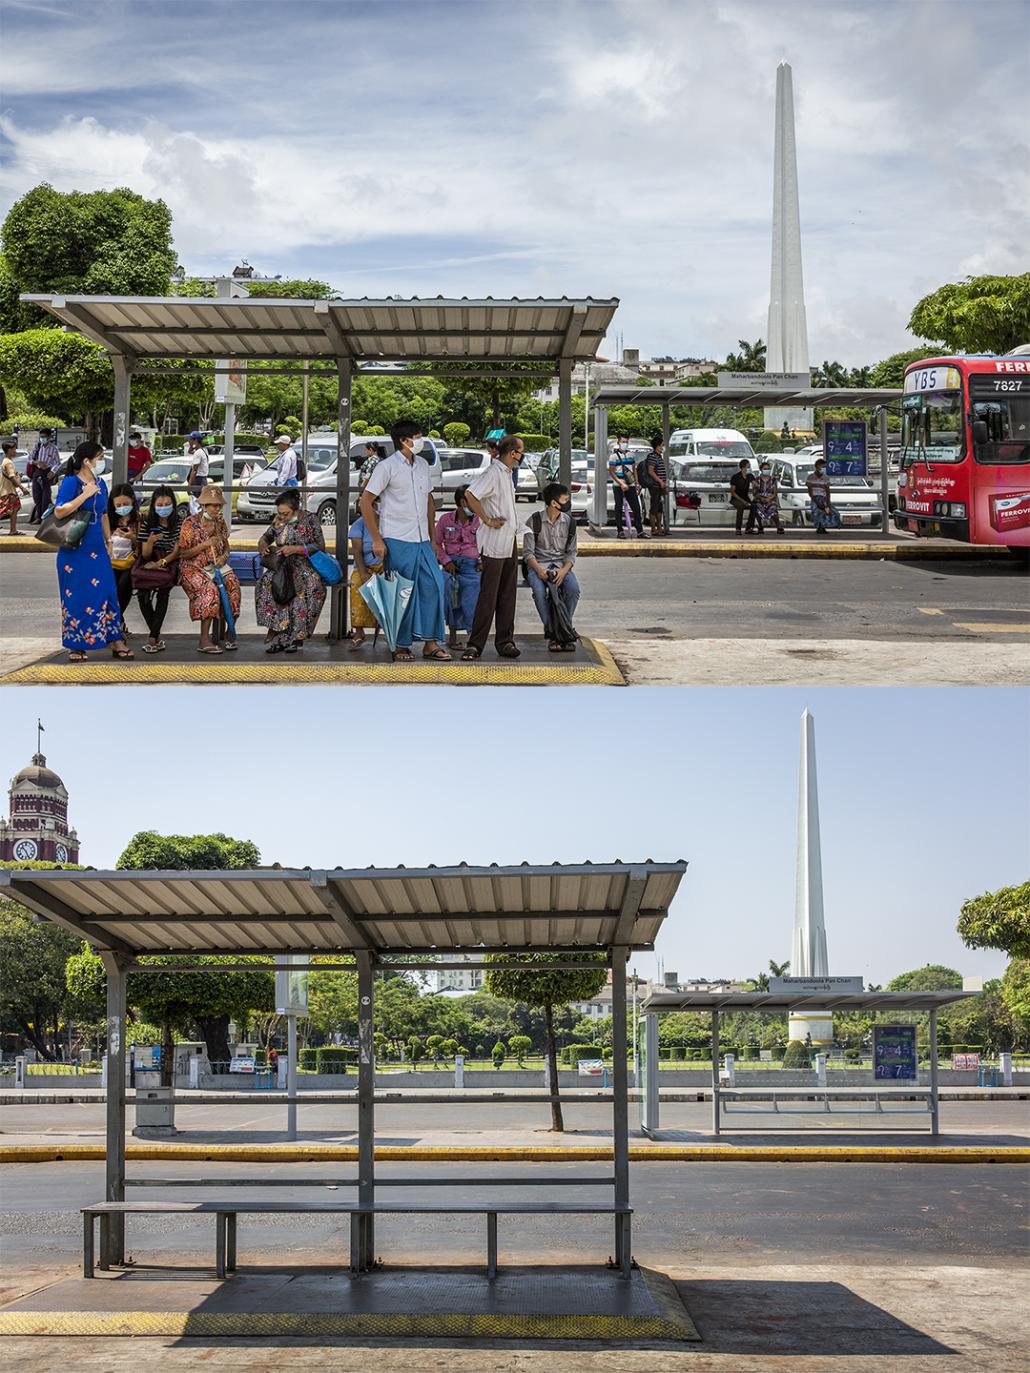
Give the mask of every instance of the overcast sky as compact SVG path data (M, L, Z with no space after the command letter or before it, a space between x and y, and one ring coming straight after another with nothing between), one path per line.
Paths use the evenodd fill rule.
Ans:
M1025 271L1030 175L1026 0L741 3L735 0L327 0L316 3L93 3L89 0L3 0L0 212L42 179L61 190L130 187L170 203L178 257L192 274L224 272L245 256L263 273L325 278L346 295L618 295L615 329L645 355L724 355L740 338L765 337L768 300L775 68L782 58L793 63L811 358L866 364L912 343L904 326L921 294L967 273Z
M791 955L800 715L807 703L815 715L830 972L882 983L899 972L934 961L973 975L999 976L1004 955L966 950L954 931L960 904L969 896L1026 879L1030 809L1030 727L1025 692L1013 690L561 689L202 689L148 688L5 690L0 784L28 762L35 747L36 711L44 711L44 754L66 783L86 865L112 867L133 831L148 828L167 833L224 831L258 843L265 863L312 867L686 859L690 865L658 946L666 968L685 976L748 976ZM654 975L654 955L635 957L640 974Z

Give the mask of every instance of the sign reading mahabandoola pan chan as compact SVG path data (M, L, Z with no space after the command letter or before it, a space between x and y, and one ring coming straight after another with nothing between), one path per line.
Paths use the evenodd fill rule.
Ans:
M916 1027L912 1025L882 1026L873 1026L873 1067L875 1080L893 1080L916 1081L918 1073L916 1038Z

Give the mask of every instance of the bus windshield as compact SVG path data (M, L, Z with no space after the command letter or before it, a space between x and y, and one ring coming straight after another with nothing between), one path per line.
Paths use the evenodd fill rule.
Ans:
M924 461L930 464L960 462L964 454L964 418L961 391L943 391L904 396L902 402L902 435L901 462L904 468L917 461Z
M1030 461L1030 394L991 394L988 399L985 386L973 387L972 402L972 415L974 420L982 420L987 424L988 438L987 443L973 444L974 459L979 463L991 465L1024 464Z

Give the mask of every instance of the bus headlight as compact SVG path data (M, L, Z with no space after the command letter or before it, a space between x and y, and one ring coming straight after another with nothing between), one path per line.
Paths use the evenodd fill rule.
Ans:
M967 510L965 503L936 501L933 504L933 512L936 516L956 518L966 518Z

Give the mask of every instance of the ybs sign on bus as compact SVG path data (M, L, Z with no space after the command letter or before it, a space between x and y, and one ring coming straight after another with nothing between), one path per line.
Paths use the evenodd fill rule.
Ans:
M1030 357L929 358L906 369L902 402L902 443L896 527L919 535L935 535L978 544L1004 545L1016 552L1030 548Z

